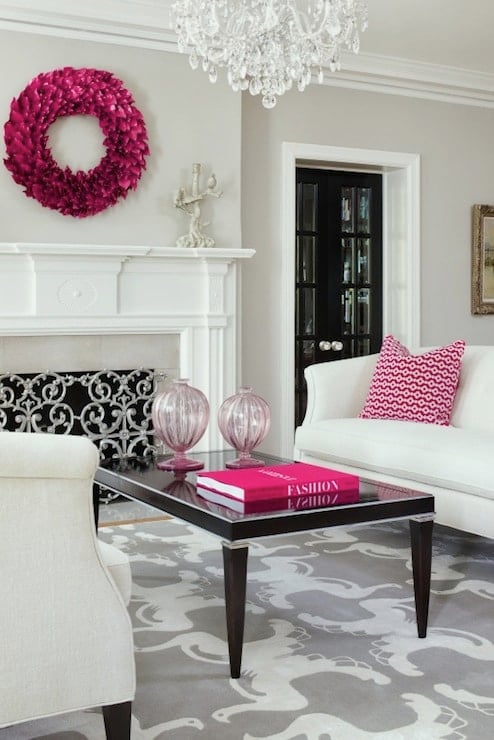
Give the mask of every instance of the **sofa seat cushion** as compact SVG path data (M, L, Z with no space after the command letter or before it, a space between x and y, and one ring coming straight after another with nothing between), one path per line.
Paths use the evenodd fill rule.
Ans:
M299 451L328 462L329 468L332 462L362 468L407 480L412 480L451 490L457 490L494 500L494 473L492 463L492 442L484 433L471 430L401 421L352 418L348 419L330 419L299 427L296 432L295 446Z

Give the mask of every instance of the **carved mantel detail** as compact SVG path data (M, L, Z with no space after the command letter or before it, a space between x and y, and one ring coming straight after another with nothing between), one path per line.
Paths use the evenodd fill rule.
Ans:
M0 245L0 336L139 334L171 334L179 336L180 374L205 392L213 408L218 407L225 398L236 390L241 380L236 360L239 355L238 340L238 280L241 261L252 257L255 251L244 249L153 247L144 246L4 243ZM223 446L213 421L202 445L203 449Z

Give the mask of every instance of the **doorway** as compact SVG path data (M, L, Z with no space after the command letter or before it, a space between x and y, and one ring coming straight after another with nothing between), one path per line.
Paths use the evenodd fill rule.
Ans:
M295 426L301 425L306 409L306 389L304 370L309 364L366 355L379 351L382 339L382 174L296 167L295 328Z
M295 301L293 288L295 280L295 250L294 227L296 216L295 170L297 166L315 167L324 166L334 169L346 167L360 171L370 168L382 171L383 182L383 334L392 333L410 347L420 347L420 158L418 154L292 142L283 142L281 156L281 292L280 299L283 309L281 313L279 366L281 370L277 411L279 418L279 454L288 458L293 455L294 417L294 381L293 376L294 356Z

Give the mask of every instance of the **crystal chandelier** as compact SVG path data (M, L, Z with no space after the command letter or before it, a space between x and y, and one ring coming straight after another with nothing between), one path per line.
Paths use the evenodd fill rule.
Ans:
M333 72L340 69L340 50L345 47L356 53L359 49L359 32L367 27L367 0L175 0L172 4L172 12L180 52L189 52L191 68L196 69L201 63L211 82L216 81L219 68L226 68L228 81L234 91L247 90L253 95L261 95L263 106L271 109L276 103L277 98L296 84L301 92L310 82L314 71L320 83L324 79L323 67L328 67Z

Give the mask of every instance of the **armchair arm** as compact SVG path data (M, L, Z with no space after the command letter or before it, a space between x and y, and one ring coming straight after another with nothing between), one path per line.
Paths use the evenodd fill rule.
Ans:
M346 418L357 417L364 403L379 354L373 354L368 356L338 360L310 365L305 370L305 377L307 384L307 408L302 426L311 423L330 418Z

